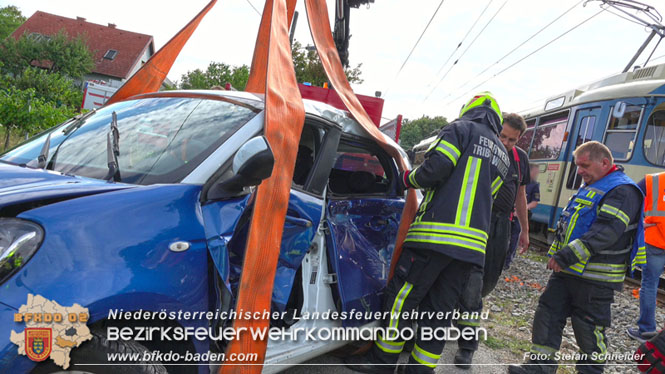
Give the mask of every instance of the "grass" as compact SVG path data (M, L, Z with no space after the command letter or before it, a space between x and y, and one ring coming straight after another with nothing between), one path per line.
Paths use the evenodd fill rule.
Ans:
M482 342L488 347L492 349L503 349L508 347L506 340L498 338L491 336L488 335L487 339Z
M532 251L527 251L524 255L527 259L538 262L543 263L547 263L549 259L545 253L536 252Z
M486 322L487 332L487 339L482 341L488 347L492 349L497 349L508 350L518 358L522 357L524 353L529 351L531 346L530 334L525 334L524 338L519 338L515 332L521 327L531 328L528 319L524 316L514 316L512 313L513 304L507 300L493 300L494 304L502 309L500 312L491 312L491 318Z

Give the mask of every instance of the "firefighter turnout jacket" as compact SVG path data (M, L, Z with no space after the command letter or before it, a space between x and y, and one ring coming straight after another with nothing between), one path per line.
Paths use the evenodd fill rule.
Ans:
M645 218L645 242L658 248L665 249L665 172L655 174L651 174L646 176Z
M592 283L607 285L615 289L620 289L629 265L631 270L646 263L646 257L643 230L643 195L638 186L624 174L622 167L590 185L581 187L576 194L572 196L561 215L557 226L556 237L548 253L563 268L562 272L567 275L581 278Z
M469 110L456 120L444 127L425 155L425 160L420 166L404 174L402 179L406 187L423 189L424 195L415 218L408 231L405 243L412 247L437 251L458 260L475 264L482 267L484 263L485 247L487 243L491 209L494 197L501 186L509 167L509 159L505 149L497 137L501 127L501 120L495 112L483 105Z

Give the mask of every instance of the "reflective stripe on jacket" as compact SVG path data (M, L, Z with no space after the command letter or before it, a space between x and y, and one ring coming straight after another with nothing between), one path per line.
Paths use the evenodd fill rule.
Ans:
M582 187L570 200L560 217L557 227L557 237L551 245L548 255L552 256L565 248L574 253L578 261L562 270L565 274L573 275L593 281L615 283L623 282L628 266L628 258L630 258L631 270L646 263L646 255L644 245L642 209L638 210L640 214L639 220L629 216L617 207L611 205L604 200L605 195L616 187L627 184L639 190L636 184L621 171L615 171L589 186ZM610 216L623 222L625 228L624 232L633 235L631 246L624 249L618 248L611 250L592 251L580 239L590 228L601 211L606 216Z
M497 137L500 127L498 116L487 108L479 107L470 110L459 119L444 127L425 155L425 162L404 176L403 180L407 186L424 189L424 196L415 218L409 229L405 242L409 246L437 251L459 260L483 266L485 249L487 241L493 197L499 189L509 167L509 159L505 149Z
M646 175L645 216L645 242L658 248L665 249L665 172L654 174Z

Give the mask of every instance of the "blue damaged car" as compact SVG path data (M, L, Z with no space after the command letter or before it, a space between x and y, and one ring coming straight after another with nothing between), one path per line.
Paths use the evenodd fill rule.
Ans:
M223 352L224 341L189 337L186 342L157 339L129 341L108 339L109 326L153 326L216 327L231 323L220 313L234 308L256 184L278 170L272 170L274 156L263 135L263 97L243 92L201 91L171 91L140 95L82 115L45 132L0 156L0 373L49 372L63 370L48 360L38 364L18 353L17 346L9 340L11 331L22 331L26 324L13 322L14 314L32 293L66 306L76 303L89 309L92 339L71 350L71 369L88 372L115 372L117 367L83 365L107 362L107 353L153 351L187 353ZM272 299L272 310L280 313L270 324L283 328L361 326L375 322L368 312L381 310L380 295L387 281L392 253L405 200L395 160L377 145L348 113L316 101L304 100L307 114L299 145ZM278 371L349 343L333 339L303 342L300 338L269 341L264 371ZM123 320L112 313L148 311L215 312L211 318ZM126 372L210 372L210 365L171 366L152 358L148 365L124 366ZM355 313L353 318L299 318L328 311Z

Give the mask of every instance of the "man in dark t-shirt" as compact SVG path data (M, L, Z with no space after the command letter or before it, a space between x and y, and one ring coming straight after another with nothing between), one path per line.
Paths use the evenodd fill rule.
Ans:
M530 167L530 181L525 188L527 203L528 219L530 220L532 215L532 211L537 205L540 200L539 183L536 181L539 173L539 169L538 165L532 164ZM514 258L516 252L518 239L521 232L521 225L515 214L512 215L511 225L510 242L504 266L504 270L508 269Z
M514 207L516 207L518 217L524 228L519 240L524 252L528 247L529 241L525 186L530 182L529 171L529 162L527 154L515 145L526 129L526 124L523 118L517 114L509 113L504 115L503 127L499 139L507 150L510 161L510 166L506 177L496 195L492 208L491 218L487 244L485 250L484 268L474 267L460 301L460 311L473 313L482 311L482 297L486 296L493 290L497 283L504 266L510 238L510 217ZM458 350L454 360L455 365L465 369L470 368L473 354L478 349L478 340L459 338L458 343ZM461 319L457 321L457 326L479 328L480 319Z

